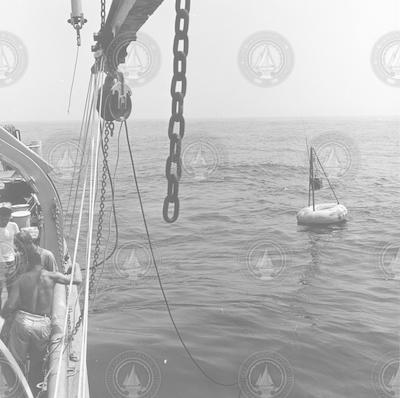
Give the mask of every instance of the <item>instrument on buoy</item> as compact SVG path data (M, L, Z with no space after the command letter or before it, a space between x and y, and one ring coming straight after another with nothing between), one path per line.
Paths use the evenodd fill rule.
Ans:
M340 204L334 189L330 181L314 148L312 146L309 151L309 181L308 202L308 206L300 210L297 214L297 221L299 225L323 225L336 224L345 222L348 214L348 211L344 205ZM323 176L326 178L330 188L337 202L335 203L315 204L315 192L323 187L323 180ZM322 171L323 175L320 175L319 169Z

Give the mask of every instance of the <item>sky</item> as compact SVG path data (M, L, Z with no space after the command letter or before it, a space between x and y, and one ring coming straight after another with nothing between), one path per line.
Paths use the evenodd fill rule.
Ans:
M389 32L400 29L400 0L192 0L190 27L190 50L188 64L188 90L185 107L187 118L314 117L395 116L399 114L400 87L392 87L378 79L371 66L371 52L378 39ZM26 73L14 84L0 88L0 122L37 121L75 121L81 119L93 56L90 50L93 40L93 33L99 30L100 19L99 12L100 0L83 0L85 16L89 20L82 32L83 41L80 52L70 114L67 109L76 48L75 34L71 26L66 23L70 13L70 0L0 0L0 31L10 32L18 36L26 46L29 56ZM170 112L170 85L172 70L172 52L175 12L174 0L166 0L144 26L143 31L154 39L161 51L161 67L154 79L142 86L133 88L133 117L140 119L167 119ZM285 37L292 47L294 55L294 66L290 74L279 85L262 87L248 81L239 68L238 57L242 44L255 33L261 31L274 31Z

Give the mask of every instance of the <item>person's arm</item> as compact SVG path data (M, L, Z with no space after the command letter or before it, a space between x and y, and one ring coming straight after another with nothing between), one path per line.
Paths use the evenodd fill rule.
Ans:
M1 317L6 318L12 313L18 309L19 299L19 284L17 280L16 282L12 287L10 295L1 311Z
M67 285L71 283L71 275L66 275L59 272L52 272L51 271L50 276L54 281L56 283ZM73 281L74 286L75 285L80 285L82 282L82 276L79 265L77 265L75 269Z
M46 255L45 255L43 267L45 269L48 271L52 272L56 272L58 269L54 254L50 251L48 251Z

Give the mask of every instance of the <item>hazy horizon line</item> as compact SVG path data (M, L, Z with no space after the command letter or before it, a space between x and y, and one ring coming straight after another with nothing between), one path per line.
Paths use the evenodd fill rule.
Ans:
M373 116L359 115L350 116L342 115L338 115L334 116L301 116L303 117L295 116L269 116L263 117L259 116L241 117L187 117L186 122L195 121L211 121L254 120L306 120L347 120L351 119L356 120L364 119L365 120L400 120L400 115L371 115ZM23 123L81 123L81 119L75 119L71 120L65 119L48 119L44 120L17 120L13 121L9 120L0 123L0 125ZM157 118L140 118L128 119L128 122L141 121L164 121L168 122L170 118L155 117Z

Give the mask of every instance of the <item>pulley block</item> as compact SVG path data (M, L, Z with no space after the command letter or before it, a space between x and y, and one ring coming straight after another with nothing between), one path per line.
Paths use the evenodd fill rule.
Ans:
M101 90L99 90L97 105L97 110L105 121L114 121L121 122L128 119L132 110L132 98L131 100L132 93L129 86L115 79L112 85L108 79L106 81Z

